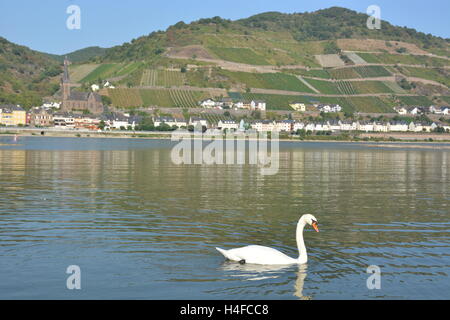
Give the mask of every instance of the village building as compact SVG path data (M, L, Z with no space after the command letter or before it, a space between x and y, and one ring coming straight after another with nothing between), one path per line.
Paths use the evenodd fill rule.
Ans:
M407 132L409 129L409 127L407 123L403 121L395 121L387 124L388 126L388 131L391 132Z
M353 121L339 121L340 126L340 130L343 131L353 131L357 130L357 123Z
M13 126L26 125L27 123L27 114L25 110L19 106L15 105L0 105L0 125L9 126Z
M73 114L66 112L59 112L55 114L54 113L53 118L54 126L60 128L74 128L75 126L75 118Z
M200 106L203 108L215 108L217 104L217 102L212 99L205 99L207 100L200 101Z
M293 125L293 131L296 132L299 130L303 130L305 128L305 124L303 122L299 122L295 121Z
M239 126L237 122L233 120L220 120L218 123L217 127L221 130L234 131L238 130Z
M192 126L196 127L197 125L201 125L203 127L208 127L208 121L205 119L198 117L191 117L189 121L189 125Z
M165 124L171 127L177 127L179 128L186 127L188 126L186 121L184 119L180 119L169 117L158 117L153 119L154 125L156 127L158 127L162 125L163 124Z
M388 125L386 123L378 122L374 122L374 132L388 132Z
M314 131L331 131L331 130L330 126L326 123L316 123L315 126Z
M306 105L303 103L295 102L288 105L294 110L300 112L305 112L306 110Z
M444 106L439 107L437 106L430 106L429 108L429 112L434 114L441 115L448 115L450 111L450 107Z
M292 120L281 120L283 121L278 121L275 123L275 127L274 130L280 132L292 132L294 129L294 121Z
M329 104L331 105L325 104L318 104L320 105L315 105L317 109L321 112L328 113L337 113L342 111L342 107L340 105L336 104Z
M236 109L240 109L255 110L266 111L266 102L261 100L252 100L250 101L239 101L233 104Z
M366 132L370 132L374 131L374 123L370 121L359 121L357 124L357 130L360 131Z
M29 123L31 126L40 127L50 127L54 125L54 123L53 114L51 110L43 108L35 107L37 108L32 108L29 113Z
M62 112L81 111L87 111L93 114L99 114L103 113L104 109L102 102L101 96L94 92L86 92L76 91L71 89L72 85L70 79L68 68L69 62L66 58L64 64L64 71L63 76L61 80L62 94L62 101L61 110Z
M259 132L265 132L274 131L275 127L275 122L270 120L256 120L258 121L254 121L251 125L251 128Z
M307 123L304 128L304 130L308 132L309 131L314 132L314 131L316 127L314 123Z

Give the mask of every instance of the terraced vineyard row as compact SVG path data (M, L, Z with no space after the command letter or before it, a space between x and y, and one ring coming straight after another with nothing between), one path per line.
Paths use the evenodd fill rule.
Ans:
M143 71L143 72L140 85L143 86L156 86L157 72L156 70L147 69Z
M143 64L140 62L133 62L129 63L111 63L96 65L96 68L92 70L88 73L84 75L85 76L77 81L81 83L92 82L98 82L99 79L104 80L115 77L124 76L133 72L139 68Z
M336 82L337 86L342 94L351 95L353 95L357 93L353 86L351 82L345 81L340 81Z
M361 76L362 78L381 77L387 77L391 76L391 73L382 66L360 66L362 67L358 67L354 68L355 72Z
M117 88L115 89L108 89L108 93L112 101L114 106L123 107L138 107L143 105L143 101L138 89L122 88Z
M193 108L197 107L200 100L211 97L208 92L193 91L176 89L143 89L121 88L116 89L109 89L108 93L112 100L112 105L119 107L133 107L148 106L188 108Z
M354 68L342 68L340 69L333 69L328 71L333 79L354 79L362 77L356 72Z
M356 81L351 84L354 90L357 94L368 94L387 93L394 93L394 91L381 81Z
M359 112L372 113L392 113L393 109L391 104L377 97L349 97L345 99L352 105L355 110Z
M209 94L201 92L182 90L169 90L172 101L174 102L174 106L182 108L194 108L198 106L198 102L203 99L207 97L210 97Z
M430 106L434 103L426 97L422 96L402 96L397 98L399 99L401 105L414 106Z
M341 93L335 83L330 81L326 81L311 79L305 79L307 82L323 94L339 94Z
M259 74L243 72L234 72L223 70L222 73L229 78L235 83L243 84L249 88L254 88L271 89L292 91L310 93L314 92L296 77L292 75L280 73L263 73Z
M182 73L177 71L161 70L146 69L143 73L140 85L143 86L162 86L167 87L178 86L182 86L184 83L184 79Z

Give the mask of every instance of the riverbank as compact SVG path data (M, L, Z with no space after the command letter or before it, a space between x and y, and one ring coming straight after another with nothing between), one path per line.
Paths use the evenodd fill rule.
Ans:
M309 135L301 137L297 136L292 136L285 134L280 134L280 141L287 142L336 142L340 143L357 142L363 142L418 143L429 143L450 144L450 134L426 133L368 133L350 134L345 133L338 135ZM32 137L63 137L96 138L138 139L171 139L173 132L144 132L122 131L96 132L95 131L71 130L37 129L29 128L0 128L0 136L14 136L21 137L25 136Z

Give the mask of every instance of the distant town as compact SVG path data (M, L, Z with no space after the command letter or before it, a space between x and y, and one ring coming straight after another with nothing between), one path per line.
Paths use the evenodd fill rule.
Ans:
M100 85L93 85L90 92L73 90L68 69L69 62L65 60L64 71L61 82L62 101L45 103L41 106L33 107L28 111L17 105L0 105L0 126L8 127L55 128L65 130L86 130L96 132L121 131L172 131L178 129L187 129L191 131L198 127L204 129L216 129L230 132L248 130L263 132L273 131L294 134L327 134L343 132L379 132L450 133L449 106L437 106L395 107L393 111L398 115L390 118L372 115L360 115L356 120L342 116L342 106L335 104L314 104L308 105L299 102L290 104L293 113L277 115L267 110L265 100L234 100L230 98L210 99L199 101L197 115L164 113L157 109L150 113L142 110L126 112L111 110L103 104L102 98L97 92ZM111 83L105 82L103 87L114 88ZM433 115L436 120L430 120L429 115Z

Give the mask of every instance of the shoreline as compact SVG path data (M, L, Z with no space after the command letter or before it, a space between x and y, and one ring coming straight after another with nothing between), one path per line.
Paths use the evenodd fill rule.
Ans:
M304 142L329 143L363 143L368 145L385 144L407 144L411 145L418 144L430 144L428 145L439 144L450 145L450 134L438 134L434 133L428 134L418 133L412 133L404 134L398 133L386 134L388 133L372 134L362 133L360 137L356 139L352 138L348 139L337 138L333 139L333 136L312 136L318 139L308 139L308 136L301 140L299 137L287 138L280 138L279 142L289 142L293 143ZM171 140L171 136L172 132L100 132L78 131L57 131L41 129L17 129L3 130L6 128L0 128L0 137L28 137L73 138L88 138L111 139L136 139L159 140ZM44 131L44 135L40 134Z

